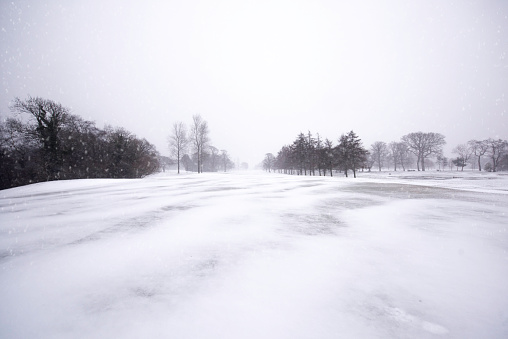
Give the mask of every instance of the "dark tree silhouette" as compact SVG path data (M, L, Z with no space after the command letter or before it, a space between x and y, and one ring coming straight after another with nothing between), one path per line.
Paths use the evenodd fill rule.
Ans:
M35 125L33 131L41 144L44 158L44 169L48 180L59 178L63 163L62 159L61 142L59 135L64 124L69 115L69 110L56 102L38 97L29 97L25 100L16 97L11 108L14 112L28 114Z
M473 155L477 157L478 168L480 172L482 170L481 163L481 157L485 155L489 149L488 144L486 140L478 141L480 140L472 140L468 141L468 146L471 150Z
M471 158L472 154L472 150L465 144L460 144L452 150L452 153L454 153L458 155L458 156L455 161L454 159L454 163L457 167L461 167L461 171L463 171L463 168L468 165L467 164L468 160Z
M508 153L508 141L500 139L495 139L489 138L486 142L488 146L488 154L492 161L492 172L496 172L498 168L498 164L500 160L504 155Z
M356 178L356 170L362 166L366 159L366 155L368 154L367 150L363 147L361 139L353 132L355 131L351 131L345 135L343 134L339 139L339 143L337 147L339 156L339 161L344 172L347 178L348 174L348 169L353 171L354 178Z
M11 117L0 123L0 188L8 188L43 181L65 179L92 178L139 178L159 170L159 156L154 146L143 139L139 139L125 129L108 127L103 130L96 127L94 123L71 114L61 105L52 101L39 98L30 98L24 101L17 98L12 108L15 113L29 113L30 120L26 123Z

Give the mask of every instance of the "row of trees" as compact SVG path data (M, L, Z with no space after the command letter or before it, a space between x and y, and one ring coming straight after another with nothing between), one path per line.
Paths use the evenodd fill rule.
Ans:
M234 168L234 164L226 150L221 150L209 144L210 142L208 124L200 115L194 115L188 132L184 122L177 122L173 124L171 132L168 138L169 148L177 164L177 172L180 173L180 168L182 164L186 171L194 171L199 173L206 172L215 172L222 169L225 172L230 169ZM186 152L191 151L190 155Z
M0 185L1 189L37 182L64 179L95 178L139 178L158 171L159 167L159 155L154 146L144 139L140 139L125 129L107 126L103 129L96 127L94 122L87 121L76 115L71 114L69 109L56 102L38 97L29 97L25 100L16 98L11 108L15 115L0 123Z
M347 177L349 171L352 171L354 177L356 177L357 170L364 167L367 159L368 152L363 146L361 139L356 135L354 130L340 137L336 146L334 146L332 141L328 139L322 140L319 134L314 138L310 132L306 135L301 132L291 145L283 146L276 156L270 153L266 154L263 164L263 168L268 171L277 170L284 173L290 174L307 175L316 175L316 170L319 175L326 175L328 172L333 177L333 170L342 170Z
M369 171L375 164L379 171L391 163L395 172L399 168L405 170L415 165L417 170L425 171L429 164L431 164L430 158L437 157L442 153L442 148L446 143L445 138L442 134L430 132L429 133L419 132L414 132L403 136L400 141L393 141L388 144L382 141L376 141L371 146L367 160L366 167Z
M371 145L369 156L367 160L367 167L369 170L375 164L380 170L392 165L395 172L399 166L404 170L409 166L415 163L418 170L424 170L428 166L437 166L438 170L455 167L462 169L470 163L474 169L478 164L478 170L482 171L482 164L486 164L488 171L508 170L508 141L499 139L471 140L468 143L459 145L451 151L458 156L452 159L445 157L442 152L442 147L444 144L444 137L435 133L426 133L419 132L409 134L403 137L400 142L392 142L388 144L381 141L377 141ZM430 158L436 160L433 163Z
M495 172L499 170L508 170L508 141L506 140L489 138L484 140L471 140L464 144L460 144L451 151L458 156L452 160L452 164L463 171L464 167L470 164L474 167L478 164L478 170L482 172L482 165L484 162L484 156L489 160L485 164L485 169Z
M359 138L352 131L340 137L336 146L330 139L322 140L319 134L314 138L309 131L306 136L301 132L293 143L283 147L276 156L270 153L266 154L262 167L267 171L278 170L285 173L307 174L314 175L317 171L319 175L333 174L333 170L340 170L347 174L350 169L356 177L356 169L361 169L370 171L375 164L379 170L391 166L395 172L399 167L403 170L416 167L418 171L425 171L427 167L436 164L430 159L435 159L439 169L454 166L464 168L468 162L477 162L479 171L484 161L483 157L488 158L487 169L494 171L501 170L508 170L508 141L499 139L472 140L455 148L452 153L457 154L457 158L450 161L443 154L443 147L446 143L443 134L416 132L405 135L398 141L387 143L380 141L374 142L368 150L363 147Z

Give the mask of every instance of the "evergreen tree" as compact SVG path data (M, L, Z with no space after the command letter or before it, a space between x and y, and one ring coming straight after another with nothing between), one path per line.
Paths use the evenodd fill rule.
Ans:
M354 178L356 178L356 170L361 167L366 160L366 156L369 152L363 147L361 139L352 131L348 132L350 133L340 136L338 148L337 146L339 162L347 178L349 169L353 171Z

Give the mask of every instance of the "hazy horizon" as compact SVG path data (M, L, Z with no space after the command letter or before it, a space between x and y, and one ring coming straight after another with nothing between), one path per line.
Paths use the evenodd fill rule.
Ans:
M393 141L410 132L439 132L447 137L446 155L459 143L491 137L506 139L508 130L505 93L508 88L508 33L508 5L504 1L475 1L466 3L447 1L364 1L356 3L329 1L221 1L210 3L205 1L171 2L90 1L69 3L64 1L0 1L2 91L0 95L0 116L9 116L9 102L16 97L38 96L59 102L85 119L96 121L99 128L106 124L123 127L154 144L162 155L169 155L166 139L174 122L190 123L193 114L200 114L209 123L212 145L229 151L233 160L246 161L252 169L267 152L275 153L285 144L291 143L298 133L310 131L335 140L346 131L355 130L368 149L374 141Z

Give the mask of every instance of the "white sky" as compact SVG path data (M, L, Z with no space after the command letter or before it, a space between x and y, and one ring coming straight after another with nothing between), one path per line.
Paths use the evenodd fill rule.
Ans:
M229 150L234 160L247 161L252 168L268 152L276 153L283 145L292 142L299 132L316 132L335 141L341 134L353 129L369 147L376 140L391 142L410 132L423 131L439 132L447 136L448 150L469 139L493 137L508 138L508 119L505 95L508 89L508 2L479 0L467 1L246 1L0 1L0 61L1 69L0 114L7 117L9 102L15 97L39 96L60 102L82 117L96 121L100 128L105 123L124 127L154 144L162 154L168 155L166 139L173 121L190 123L192 114L200 113L209 124L213 146Z

